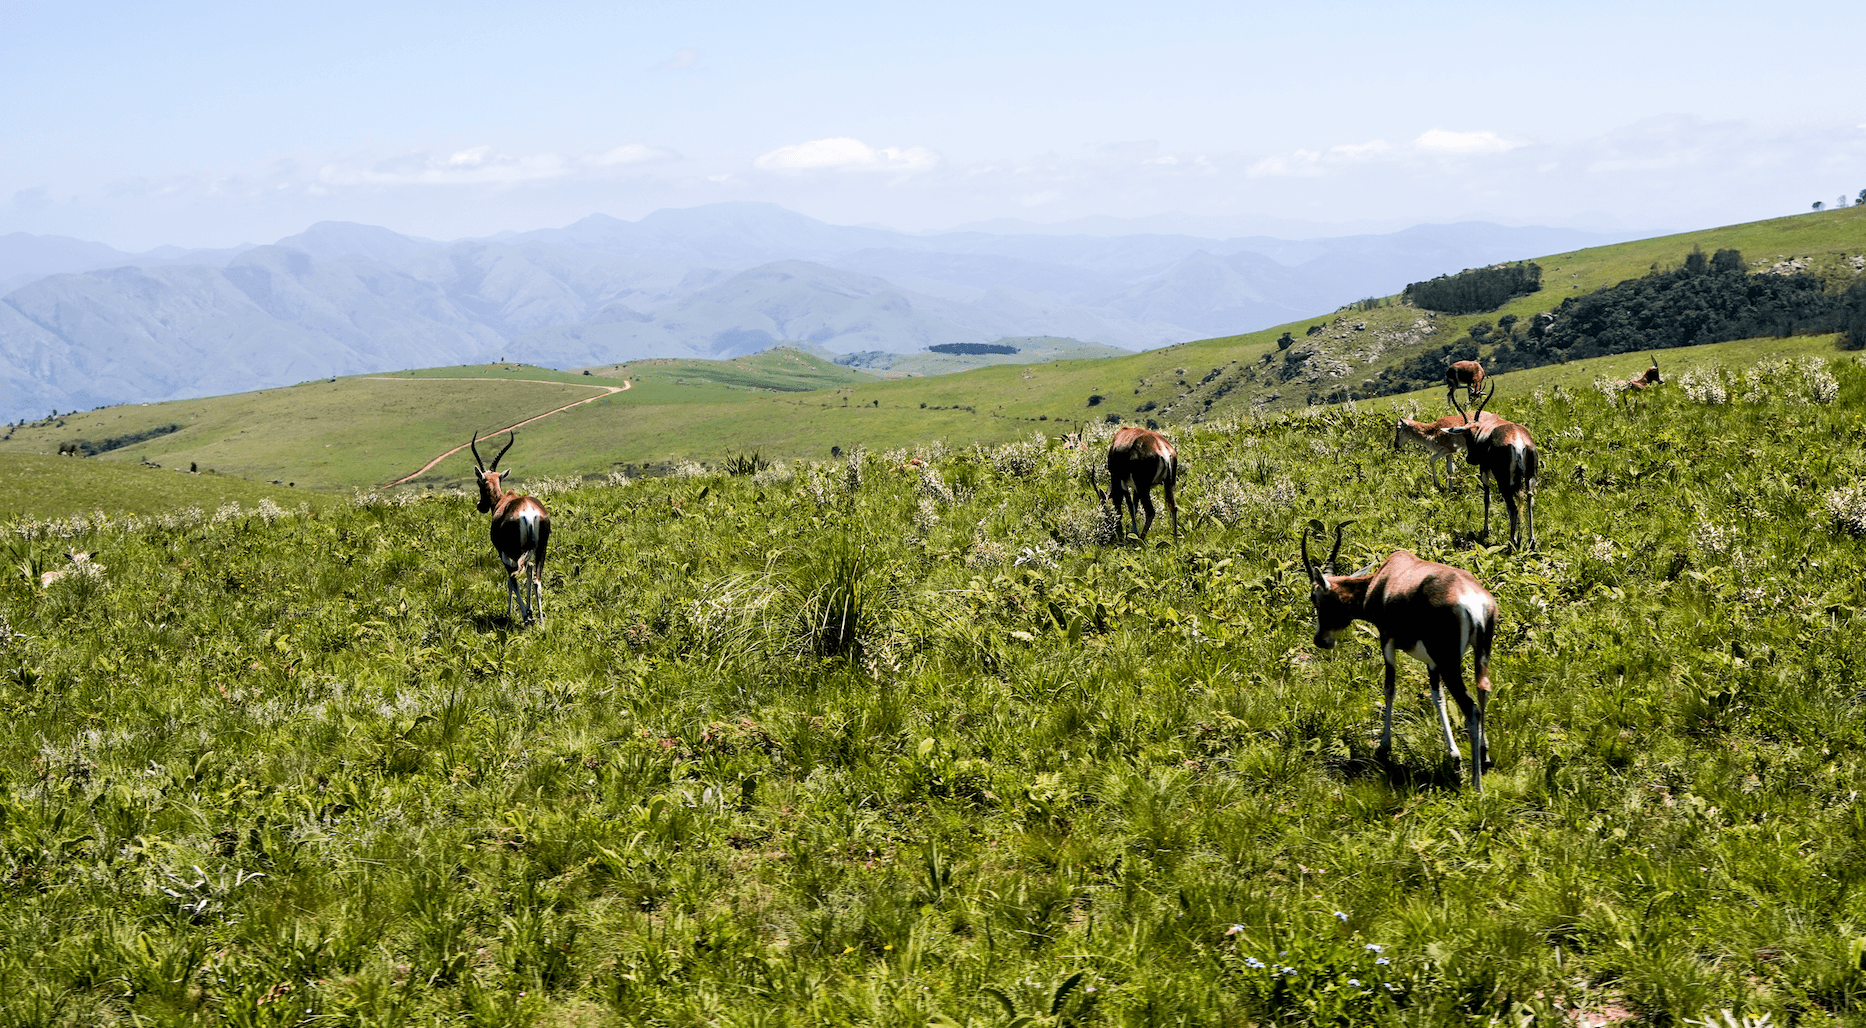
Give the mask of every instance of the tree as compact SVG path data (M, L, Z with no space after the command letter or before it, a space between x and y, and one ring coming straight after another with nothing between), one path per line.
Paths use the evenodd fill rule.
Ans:
M1812 205L1812 210L1815 212L1819 212L1823 210L1825 205L1822 201L1815 201Z
M1511 314L1506 314L1499 318L1497 324L1497 328L1507 337L1513 337L1513 330L1514 326L1520 320L1517 315Z
M1866 205L1866 189L1862 189L1859 193L1855 200L1855 204Z

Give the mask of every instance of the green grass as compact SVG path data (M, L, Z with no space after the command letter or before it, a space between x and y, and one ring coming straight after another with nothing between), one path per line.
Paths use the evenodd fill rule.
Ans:
M290 486L275 486L226 475L186 473L186 465L162 469L113 462L54 456L0 454L0 477L14 486L0 497L0 518L44 518L101 511L114 515L168 511L194 506L212 510L231 502L253 506L264 498L290 507L305 501L322 506L329 498Z
M1865 707L1866 540L1842 532L1825 505L1866 473L1866 367L1836 360L1837 400L1808 402L1809 369L1783 362L1734 375L1727 404L1705 406L1676 386L1620 404L1583 385L1506 394L1543 449L1539 552L1519 555L1480 545L1476 491L1436 493L1419 454L1391 452L1392 402L1212 420L1174 433L1186 457L1181 540L1101 547L1080 453L1019 441L991 449L933 446L762 473L554 487L544 627L512 626L483 518L462 495L368 497L319 508L11 523L1 596L0 701L13 729L0 738L0 1025L185 1024L1561 1025L1618 1008L1660 1025L1732 1011L1791 1025L1852 1024L1866 992ZM1310 518L1354 518L1342 562L1356 568L1399 546L1470 569L1500 601L1486 792L1460 789L1422 696L1423 666L1404 661L1392 764L1377 764L1380 657L1363 632L1319 652L1292 532ZM39 585L75 549L95 553L104 570Z
M626 377L648 384L689 387L672 391L669 395L691 399L705 386L716 386L727 390L763 392L805 392L877 380L873 374L835 364L797 350L781 347L759 353L720 361L660 358L591 367L592 375L607 377Z

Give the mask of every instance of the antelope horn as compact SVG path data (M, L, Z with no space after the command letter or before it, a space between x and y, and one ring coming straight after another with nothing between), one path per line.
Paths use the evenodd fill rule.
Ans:
M476 438L477 432L475 431L470 437L470 446L475 460L476 470L485 471L483 459L478 453L476 445Z
M1473 423L1480 417L1484 407L1488 402L1490 398L1494 396L1495 387L1494 382L1491 387L1482 397L1476 409L1474 414L1469 416L1468 421Z
M511 432L508 442L493 459L491 465L491 470L497 470L499 461L515 442L515 432Z
M1342 543L1343 531L1350 525L1356 522L1351 520L1339 523L1336 527L1334 545L1328 560L1328 566L1331 572L1336 571L1336 563Z
M1456 390L1455 386L1448 393L1448 397L1458 411L1460 415L1464 416L1467 424L1471 422L1472 417L1458 402L1456 398Z
M1318 583L1323 579L1315 567L1309 555L1307 547L1307 538L1309 530L1306 526L1300 533L1301 543L1301 554L1307 575L1312 582Z

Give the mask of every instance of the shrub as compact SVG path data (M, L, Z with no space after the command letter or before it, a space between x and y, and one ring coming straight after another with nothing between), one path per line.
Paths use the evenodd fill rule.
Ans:
M1857 484L1830 491L1823 500L1823 507L1836 530L1857 537L1866 537L1866 484Z

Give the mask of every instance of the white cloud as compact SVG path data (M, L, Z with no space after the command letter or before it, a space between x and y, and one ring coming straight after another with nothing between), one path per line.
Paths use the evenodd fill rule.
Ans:
M1352 160L1368 159L1392 153L1393 147L1384 140L1376 139L1365 143L1353 144L1342 144L1331 147L1329 153Z
M699 60L700 52L693 48L681 48L671 57L655 65L652 70L681 70L694 67Z
M1526 144L1507 139L1492 131L1486 130L1461 132L1435 128L1423 133L1413 141L1412 148L1418 152L1463 155L1499 153L1518 148Z
M1284 177L1314 177L1351 166L1377 160L1391 162L1426 157L1476 157L1503 154L1527 145L1489 130L1457 131L1435 128L1421 134L1409 143L1397 146L1382 139L1333 145L1322 151L1301 148L1291 152L1262 158L1246 168L1246 176L1253 178Z
M1272 155L1249 166L1246 170L1247 177L1313 176L1322 173L1319 165L1322 154L1316 151L1305 149L1299 149L1287 154Z
M930 149L919 147L877 149L851 137L832 137L781 147L758 156L753 163L758 169L770 171L801 171L827 169L897 171L913 172L931 169L940 163L940 156Z
M627 144L585 159L591 166L610 167L628 165L664 163L668 161L678 159L678 155L670 151L639 144Z
M679 160L678 153L641 144L625 144L601 153L571 158L551 153L513 156L501 153L489 145L475 146L444 157L419 153L368 163L349 161L324 164L317 173L318 183L327 187L370 185L508 185L602 175L609 169Z

